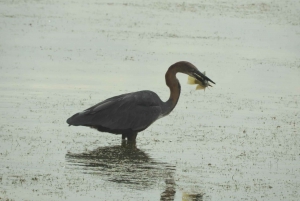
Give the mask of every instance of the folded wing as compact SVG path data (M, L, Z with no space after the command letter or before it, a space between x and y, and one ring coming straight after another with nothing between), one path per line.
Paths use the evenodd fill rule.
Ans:
M153 123L160 116L161 112L161 101L157 95L153 92L149 91L138 91L140 92L131 93L113 97L101 102L94 106L74 115L67 120L68 124L76 126L87 126L91 127L96 128L101 131L115 133L123 133L127 131L140 131L145 129Z

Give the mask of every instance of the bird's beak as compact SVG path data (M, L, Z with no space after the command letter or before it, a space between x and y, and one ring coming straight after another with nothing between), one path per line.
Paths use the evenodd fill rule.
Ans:
M199 81L204 84L204 86L206 85L211 86L208 82L208 81L214 84L216 83L213 81L204 74L197 70L197 71L192 74L193 77Z

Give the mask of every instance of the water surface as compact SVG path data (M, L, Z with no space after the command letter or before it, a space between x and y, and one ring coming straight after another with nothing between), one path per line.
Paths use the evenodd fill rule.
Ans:
M84 2L76 1L6 1L0 2L1 43L0 48L0 115L0 200L187 200L299 200L300 142L299 127L300 75L299 2L261 1L226 2L196 1L183 2L175 1L158 2L150 1L117 1L113 3L94 1ZM169 95L169 90L165 85L164 74L170 65L181 60L190 61L217 83L211 90L195 91L195 86L186 85L187 75L178 75L183 90L177 106L169 116L159 120L138 135L136 146L121 141L121 137L82 127L68 127L65 122L68 117L114 95L141 90L153 90L165 101Z

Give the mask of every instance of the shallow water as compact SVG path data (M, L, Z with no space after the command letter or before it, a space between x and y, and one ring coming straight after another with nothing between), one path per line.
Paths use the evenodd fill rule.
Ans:
M298 200L300 189L300 121L299 117L300 85L300 51L299 2L261 1L230 2L192 1L184 3L177 1L160 2L148 1L116 1L112 3L94 1L84 2L74 1L25 1L0 1L1 42L0 47L0 115L0 200L197 200ZM186 85L187 75L178 75L183 90L178 105L169 116L159 120L146 130L138 134L136 145L121 141L121 137L82 127L68 127L65 121L70 116L114 95L146 89L155 91L164 101L168 98L168 89L165 85L164 74L170 65L181 60L190 61L217 83L213 88L205 91L195 91L195 86Z

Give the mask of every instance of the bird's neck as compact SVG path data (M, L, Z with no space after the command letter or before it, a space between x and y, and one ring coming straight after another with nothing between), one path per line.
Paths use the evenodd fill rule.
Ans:
M177 78L176 79L176 74L178 71L178 70L177 66L171 66L165 74L166 84L170 89L170 96L168 100L164 103L166 107L166 111L163 111L163 114L166 115L170 113L174 108L176 105L178 101L180 96L181 88L180 84Z

